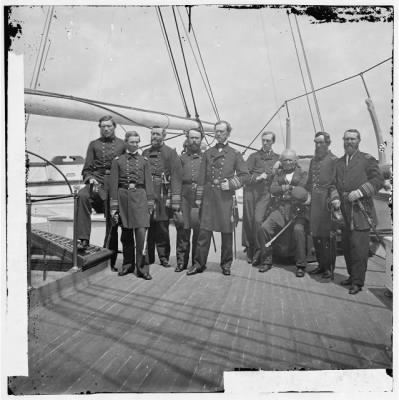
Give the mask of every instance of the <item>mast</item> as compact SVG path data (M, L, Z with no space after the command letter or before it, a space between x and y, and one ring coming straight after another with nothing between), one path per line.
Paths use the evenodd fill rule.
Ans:
M149 128L156 126L172 130L181 130L200 129L200 124L197 120L165 113L101 102L59 94L28 89L25 89L25 110L27 114L31 114L54 117L72 119L91 121L97 121L106 114L112 115L116 123L126 125L141 126ZM214 132L214 123L205 121L201 121L204 132Z

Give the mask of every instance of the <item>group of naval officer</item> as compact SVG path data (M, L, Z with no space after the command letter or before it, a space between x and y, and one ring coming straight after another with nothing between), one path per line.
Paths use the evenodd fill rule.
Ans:
M248 262L264 273L272 268L273 242L290 226L295 246L296 277L303 278L307 265L307 234L311 234L318 266L309 274L321 274L322 279L331 279L335 264L334 218L342 222L342 245L349 277L340 284L348 286L350 295L361 291L364 284L367 266L370 230L377 224L372 196L382 187L383 178L375 158L359 150L360 134L356 129L345 130L343 138L345 155L338 159L329 149L332 140L327 132L317 132L314 139L315 152L307 172L300 167L294 150L286 149L279 155L272 150L277 136L272 132L266 131L261 135L262 147L244 162L243 155L228 144L232 126L226 121L218 121L215 125L216 145L202 152L203 133L196 129L188 131L183 153L179 156L176 151L164 143L166 132L161 126L151 128L151 146L140 154L140 135L134 131L126 132L124 142L115 136L116 124L111 115L99 119L100 137L90 143L82 173L85 186L78 192L78 250L84 252L89 247L91 210L102 204L107 226L104 246L114 251L110 267L122 277L136 270L137 276L147 280L152 279L149 268L155 261L155 247L161 266L170 268L170 254L169 221L173 217L177 231L176 248L176 272L186 271L187 276L205 271L213 232L221 232L221 272L226 276L230 275L233 261L233 235L237 221L235 191L244 187L243 203L242 242ZM118 271L115 267L118 244L118 225L122 226L123 261Z

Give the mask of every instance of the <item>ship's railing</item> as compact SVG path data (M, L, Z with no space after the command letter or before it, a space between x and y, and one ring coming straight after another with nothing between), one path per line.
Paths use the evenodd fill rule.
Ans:
M68 186L70 191L70 195L32 195L28 191L26 195L27 215L27 269L28 289L32 288L31 283L31 242L32 222L31 224L32 216L32 204L38 202L50 201L68 198L73 198L73 245L72 266L71 271L79 271L77 256L77 206L78 192L76 187L73 189L64 173L54 163L39 155L30 151L26 150L26 153L30 154L41 159L56 169L63 178Z

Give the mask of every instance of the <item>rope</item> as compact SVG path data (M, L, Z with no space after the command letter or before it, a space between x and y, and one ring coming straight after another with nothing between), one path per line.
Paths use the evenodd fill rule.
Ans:
M295 38L292 27L291 21L289 16L289 12L287 10L287 16L289 23L292 37L298 62L299 67L301 75L303 86L306 93L308 91L307 90L303 72L297 47ZM306 96L307 103L308 105L311 118L315 133L316 133L316 128L314 120L313 114L308 96Z
M179 42L185 67L186 72L189 85L193 103L195 114L196 119L200 118L199 117L198 111L196 105L194 96L190 77L188 69L184 51L182 43L179 29L174 6L172 6L172 9L176 27L178 35Z
M167 138L163 140L163 142L174 139L180 136L185 135L184 131L183 133L179 133ZM151 144L147 144L147 145L140 146L139 149L143 149L151 146Z
M249 144L250 145L245 146L245 149L242 154L244 155L248 149L268 125L279 112L284 106L284 104L282 104L272 116L267 122L264 126L254 138Z
M159 21L167 49L170 61L171 61L172 67L174 74L178 87L179 92L183 103L184 109L185 107L186 116L190 118L191 117L187 104L184 94L182 86L177 69L176 64L171 47L169 39L164 22L161 11L159 6L157 6L156 10L157 8L158 13L157 13Z
M311 88L312 90L313 95L317 113L318 115L319 121L322 131L324 131L324 128L318 103L317 97L315 92L314 91L314 87L312 78L309 65L308 62L306 52L304 46L300 29L297 17L298 16L294 15L298 32L299 37L304 57L305 63L307 70Z
M344 82L357 77L375 68L392 59L392 57L390 57L386 59L361 72L348 77L343 79L324 86L314 90L314 92L317 92L333 86ZM296 100L302 97L306 96L312 92L308 92L303 94L286 100L288 102Z
M220 120L220 119L216 105L214 102L212 91L210 87L208 88L203 75L196 56L188 33L186 29L179 9L177 7L177 11L179 15L180 20L184 30L194 58L203 83L207 94L214 112L217 119ZM206 75L206 71L204 65L202 64L205 73ZM197 46L198 51L200 55L200 53L199 49L197 44ZM209 81L208 79L208 83L209 85Z
M190 6L188 11L186 7L186 10L189 17L190 25L196 45L204 72L209 89L211 97L213 101L213 104L211 100L211 102L214 108L215 113L218 120L221 120L216 103L211 86L205 66L197 39L195 32L194 27L191 20L191 8ZM180 11L179 14L180 16ZM191 42L190 45L191 47Z

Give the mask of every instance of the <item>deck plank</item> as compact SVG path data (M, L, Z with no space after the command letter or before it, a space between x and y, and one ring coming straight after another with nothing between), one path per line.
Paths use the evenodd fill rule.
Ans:
M91 278L88 287L72 289L58 300L31 308L29 319L29 360L30 376L10 378L9 386L15 394L42 394L116 392L209 392L223 390L223 371L246 368L257 368L266 370L311 369L391 368L392 361L386 351L392 327L392 298L384 296L385 266L382 258L370 257L365 289L356 296L348 295L348 289L338 285L347 275L343 257L338 257L335 280L324 284L319 278L306 274L304 278L295 278L295 265L277 265L271 270L263 274L247 263L241 250L234 262L231 277L222 276L219 265L219 254L211 252L207 270L203 273L190 277L156 265L152 266L153 281L145 281L129 275L122 278L106 269ZM220 235L215 235L216 241L220 246Z

